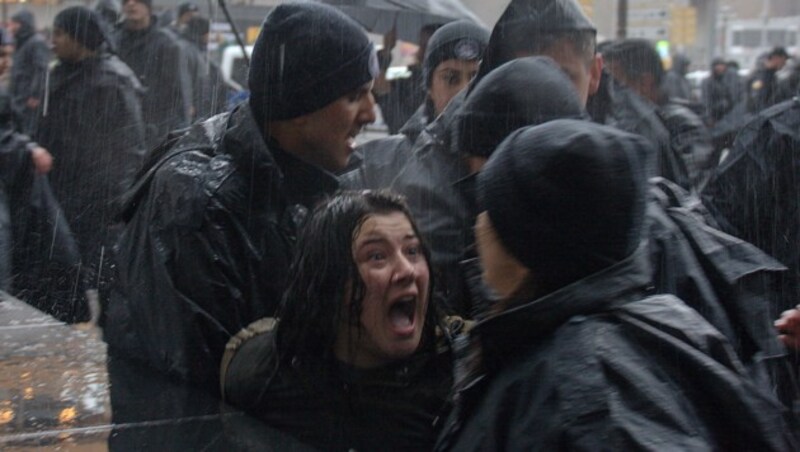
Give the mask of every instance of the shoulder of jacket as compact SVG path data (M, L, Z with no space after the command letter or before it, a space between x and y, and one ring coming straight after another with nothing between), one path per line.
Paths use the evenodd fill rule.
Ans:
M221 392L224 397L226 379L230 365L237 353L245 343L257 337L273 333L277 324L277 319L272 317L267 317L258 320L245 327L230 339L226 345L220 366L220 378Z

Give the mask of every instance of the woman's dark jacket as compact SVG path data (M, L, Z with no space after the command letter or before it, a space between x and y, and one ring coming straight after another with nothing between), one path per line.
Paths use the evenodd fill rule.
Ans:
M273 142L266 142L247 105L242 104L231 112L215 116L175 135L151 154L131 191L125 195L123 220L126 224L117 245L117 284L109 305L108 323L104 331L110 345L163 371L206 387L216 393L219 387L219 365L227 339L257 319L273 315L283 292L297 229L314 203L339 187L333 175L297 159L282 150Z
M644 247L628 259L537 300L512 307L477 324L470 334L471 344L458 352L455 405L438 442L436 450L775 450L780 451L797 450L775 398L755 387L725 338L693 310L672 295L643 296L650 277Z
M407 359L377 369L363 370L342 363L291 356L282 356L276 343L273 319L264 319L242 332L229 343L223 363L223 393L226 401L252 414L272 427L296 437L303 442L323 450L356 450L361 451L384 450L430 450L436 438L434 423L444 407L452 385L452 363L449 345L443 336L435 346L427 347ZM463 326L461 319L448 322L455 331Z

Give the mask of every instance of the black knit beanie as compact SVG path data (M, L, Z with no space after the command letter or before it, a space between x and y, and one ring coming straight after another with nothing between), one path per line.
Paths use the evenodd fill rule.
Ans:
M82 6L75 6L64 9L55 17L53 25L54 27L62 30L74 40L89 50L95 50L107 41L107 37L103 20L96 12Z
M478 200L482 209L486 211L504 247L520 262L532 271L538 282L545 287L554 290L617 263L632 254L639 245L645 209L646 176L637 156L640 148L650 146L644 138L586 121L564 119L518 130L503 142L478 176Z
M566 118L580 118L584 112L573 84L556 63L548 57L527 57L508 62L490 73L476 86L457 115L455 142L458 150L464 154L484 157L488 158L502 141L514 131L522 127L541 124L550 120Z
M596 28L586 16L577 0L512 0L496 24L492 31L489 43L477 78L481 78L499 66L514 59L519 51L525 50L534 40L546 35L555 35L566 32L585 31L596 33Z
M431 86L433 74L439 64L450 59L469 61L479 61L482 57L489 40L489 30L469 20L461 20L446 24L437 30L431 37L428 43L423 63L423 79L427 88Z
M326 5L309 2L291 2L278 5L267 16L254 46L248 80L251 93L250 105L257 122L262 125L266 121L291 119L316 111L374 79L378 72L377 57L373 45L360 25L337 9Z

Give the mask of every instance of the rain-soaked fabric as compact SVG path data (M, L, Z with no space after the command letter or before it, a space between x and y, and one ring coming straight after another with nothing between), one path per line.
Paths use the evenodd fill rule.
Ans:
M54 192L74 233L80 249L87 288L106 288L112 272L110 267L112 250L118 228L113 227L119 206L117 200L133 182L133 178L142 163L145 147L145 132L141 108L141 86L130 68L113 55L101 54L73 63L60 62L51 72L47 100L48 108L41 119L36 141L50 151L56 163L49 175Z
M174 136L150 156L131 191L126 196L123 215L126 226L118 242L117 285L110 302L105 335L110 345L163 371L200 384L217 394L219 365L225 344L230 337L257 319L274 314L283 292L296 232L307 212L320 197L336 190L339 184L332 175L298 160L280 150L274 142L266 143L246 103L231 112L216 116Z
M193 86L191 78L188 73L186 55L175 37L169 32L158 27L154 16L148 29L138 30L119 29L114 37L118 50L119 57L132 69L146 90L142 102L142 114L146 127L146 143L148 148L156 147L170 131L188 126L190 118Z
M660 176L672 181L689 191L693 188L691 178L684 159L673 146L670 130L660 116L658 107L615 81L611 81L608 86L611 92L611 105L609 111L610 115L607 119L607 123L625 131L640 135L649 140L656 150L655 160L650 157L644 157L645 161L655 161L652 176Z
M430 450L436 438L434 420L441 415L452 386L452 357L448 338L463 326L463 321L457 320L443 324L448 333L440 336L437 347L425 347L410 357L376 369L358 369L340 362L332 363L282 356L276 343L274 329L268 328L252 332L236 349L225 376L225 401L245 410L272 427L296 437L302 441L324 450L346 451L351 450Z
M774 319L784 310L794 307L800 299L800 224L797 220L797 215L800 210L800 186L798 182L800 141L800 101L796 98L775 106L760 113L740 132L729 155L723 162L704 192L704 202L709 208L723 230L752 243L781 262L789 268L778 289L778 303L771 313Z
M775 284L782 276L785 267L751 244L722 232L709 225L713 219L697 197L688 193L673 183L661 178L651 180L647 213L650 248L650 262L653 268L653 286L649 293L667 293L676 295L724 335L755 382L763 389L774 393L789 408L800 396L795 379L788 367L786 350L778 341L772 322L777 295Z
M719 162L719 152L715 151L709 131L699 116L690 109L688 104L678 99L671 99L657 108L657 114L670 136L670 147L675 156L681 159L689 182L691 188L698 192L704 187Z
M38 115L42 106L41 102L45 96L46 75L51 57L51 53L47 44L43 38L35 32L32 14L25 10L14 16L20 23L20 27L15 36L15 48L11 70L11 91L13 108L19 119L21 131L27 134L32 134L36 131ZM38 108L31 108L26 104L30 98L37 99L40 103Z
M537 300L518 305L476 324L467 338L458 340L454 405L435 450L594 450L599 447L610 450L797 450L778 401L753 384L725 338L695 312L674 296L662 295L646 298L643 293L650 279L645 248L628 259Z

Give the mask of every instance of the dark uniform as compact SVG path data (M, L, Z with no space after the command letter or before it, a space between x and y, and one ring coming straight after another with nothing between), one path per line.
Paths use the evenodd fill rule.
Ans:
M20 27L15 36L16 44L11 71L11 85L12 105L15 112L18 116L19 126L22 132L30 135L36 131L38 117L43 106L42 102L44 98L46 76L51 55L48 45L42 37L35 32L33 14L26 10L22 10L11 19L19 23ZM38 108L31 108L26 104L30 98L37 99L40 103Z
M800 100L795 98L761 112L739 133L730 154L722 164L704 192L704 203L711 209L723 230L752 243L776 258L790 269L780 286L778 306L773 306L772 318L776 318L784 310L795 306L800 298L800 224L797 220L797 213L800 209L800 186L798 182L797 157L800 146Z
M142 105L142 114L146 127L146 143L149 149L158 144L172 130L188 126L190 119L192 96L192 82L187 70L186 55L176 38L170 32L158 27L154 15L149 28L142 30L119 29L115 37L120 58L134 71L145 89Z
M77 239L82 257L88 288L97 288L98 280L103 288L111 275L109 264L117 230L114 226L118 206L115 202L133 182L134 176L141 166L145 150L145 134L140 101L142 88L132 71L115 55L102 54L73 63L62 62L51 71L48 96L48 112L40 121L41 126L36 138L40 144L51 151L57 163L50 174L53 190L60 201L67 219ZM95 120L86 119L98 116Z
M750 113L757 113L777 103L780 99L780 93L777 75L777 70L768 68L761 68L754 73L747 83L747 108Z
M125 204L123 218L127 224L118 243L118 290L112 294L105 333L110 345L159 369L217 389L219 362L227 339L258 318L274 314L283 292L296 230L315 201L339 188L334 176L299 160L278 148L275 142L266 143L247 105L241 105L231 113L219 115L195 126L167 142L146 166Z

